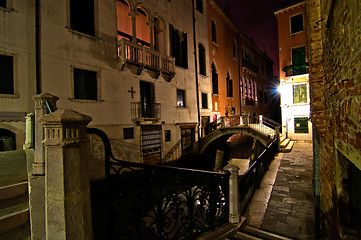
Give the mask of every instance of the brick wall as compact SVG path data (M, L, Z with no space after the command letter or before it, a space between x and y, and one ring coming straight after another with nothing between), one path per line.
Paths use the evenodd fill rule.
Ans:
M314 150L320 158L316 162L319 166L319 193L319 201L321 233L332 239L337 239L349 234L345 230L348 224L347 215L341 207L350 205L347 199L347 184L345 185L347 178L347 171L344 170L338 153L340 153L359 169L361 169L361 14L361 2L354 0L337 1L333 0L307 0L308 20L309 51L310 55L311 117L314 128L315 137L319 142Z

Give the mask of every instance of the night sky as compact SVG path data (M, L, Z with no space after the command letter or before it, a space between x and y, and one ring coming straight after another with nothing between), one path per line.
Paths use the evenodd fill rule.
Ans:
M297 3L302 2L302 0L215 0L221 9L225 9L226 4L231 6L231 17L232 21L248 38L252 38L255 42L256 46L266 53L274 62L273 71L274 71L273 75L279 76L278 71L278 49L277 26L277 20L274 12Z

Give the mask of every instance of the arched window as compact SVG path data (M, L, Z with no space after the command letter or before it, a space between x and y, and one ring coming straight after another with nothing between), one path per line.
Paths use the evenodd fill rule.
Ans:
M226 80L227 92L227 97L233 97L233 82L230 78L229 72L227 72Z
M203 44L200 43L198 46L198 50L199 66L199 73L205 76L206 74L206 60L205 49L203 45Z
M137 43L145 46L150 47L150 28L148 22L148 17L146 13L143 9L138 7L137 9L136 22L136 33Z
M164 24L162 20L160 18L156 17L154 19L154 50L158 51L159 53L164 54L166 53L165 39L164 32L165 34L164 28Z
M131 41L133 37L132 36L132 25L131 16L129 15L130 9L130 7L128 3L124 0L118 0L117 3L117 21L118 41L122 38L124 38Z
M217 70L213 62L211 67L212 77L212 93L214 94L218 94L218 75Z
M214 21L215 20L211 20L211 27L212 41L215 43L217 43L217 38L216 29L216 25Z

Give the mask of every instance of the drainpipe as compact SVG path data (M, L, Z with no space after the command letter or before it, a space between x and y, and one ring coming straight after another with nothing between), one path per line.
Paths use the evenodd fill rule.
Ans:
M36 67L35 65L36 71L36 94L40 94L42 90L41 81L41 29L40 25L41 19L41 0L35 0L35 40L36 44L35 49L36 53Z
M196 34L196 29L195 21L196 23L195 15L195 11L194 0L192 0L192 4L193 30L194 51L195 72L196 88L196 95L197 105L198 123L198 143L200 139L200 123L201 125L200 118L200 113L199 94L199 83L198 76L197 57L197 53ZM200 151L200 144L198 144L198 154Z

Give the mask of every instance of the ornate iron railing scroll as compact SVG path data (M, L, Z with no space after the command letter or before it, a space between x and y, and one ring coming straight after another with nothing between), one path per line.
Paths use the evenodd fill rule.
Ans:
M228 189L229 173L210 172L156 165L149 165L119 160L113 157L109 141L105 133L98 129L89 129L88 133L96 134L103 140L105 149L106 165L108 209L108 219L104 220L108 225L108 239L192 239L196 236L215 227L228 222Z

